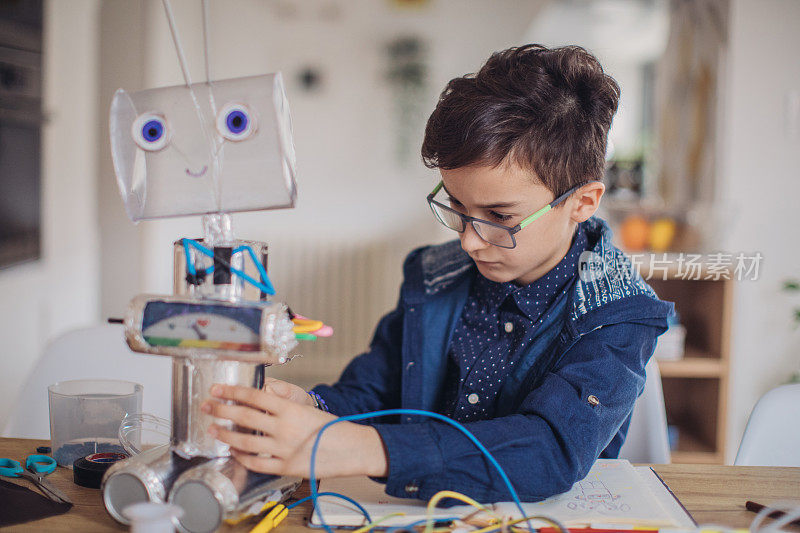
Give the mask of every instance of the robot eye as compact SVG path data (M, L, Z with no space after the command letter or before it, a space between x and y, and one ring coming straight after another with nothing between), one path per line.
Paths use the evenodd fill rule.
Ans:
M246 105L237 103L227 103L221 110L218 115L217 122L217 130L224 138L233 141L241 141L250 137L256 130L256 123L255 116Z
M145 113L136 118L132 126L132 136L137 145L144 150L151 151L157 151L161 150L167 146L169 142L169 130L166 119L163 115L155 113Z

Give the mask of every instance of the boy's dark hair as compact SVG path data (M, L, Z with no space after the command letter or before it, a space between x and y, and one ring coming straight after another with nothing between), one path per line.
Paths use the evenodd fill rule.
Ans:
M620 92L618 84L604 72L598 60L583 48L571 46L549 49L541 45L531 44L494 53L478 73L452 79L441 94L437 105L427 123L422 149L423 162L430 168L454 169L475 164L496 166L508 159L529 170L557 196L578 184L601 179L603 175L608 131L617 108Z

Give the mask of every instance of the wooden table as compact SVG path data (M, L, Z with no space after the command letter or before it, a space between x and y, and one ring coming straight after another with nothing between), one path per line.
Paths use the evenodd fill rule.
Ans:
M755 515L745 510L744 503L749 499L764 503L780 500L796 500L800 505L800 468L752 467L739 467L715 465L676 465L653 466L698 523L710 523L745 528L749 525ZM8 528L4 531L90 532L115 531L126 531L127 528L115 522L106 512L102 502L100 491L81 487L72 483L72 471L59 467L47 480L65 492L76 505L66 514ZM34 452L37 446L49 445L48 441L0 438L0 456L19 460ZM279 527L275 529L275 533L287 533L291 531L319 532L304 526L312 511L309 502L294 509ZM254 519L232 527L225 526L221 531L248 531L256 524ZM304 484L297 497L308 495L308 485ZM26 481L20 479L19 483L32 486Z

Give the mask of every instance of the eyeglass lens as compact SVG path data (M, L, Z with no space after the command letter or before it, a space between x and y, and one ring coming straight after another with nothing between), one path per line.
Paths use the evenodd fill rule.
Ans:
M432 202L431 201L430 205L433 212L437 219L445 226L458 232L461 232L465 230L464 221L458 213L449 209L444 208Z
M512 237L507 229L484 223L478 220L473 220L472 223L478 235L486 241L492 244L504 247L513 247L513 242Z
M504 247L513 247L514 242L511 235L507 229L488 224L478 220L471 220L473 227L479 236L486 241L492 244ZM439 221L445 226L458 232L463 232L465 229L465 224L463 219L458 212L443 207L431 202L431 207L434 214Z

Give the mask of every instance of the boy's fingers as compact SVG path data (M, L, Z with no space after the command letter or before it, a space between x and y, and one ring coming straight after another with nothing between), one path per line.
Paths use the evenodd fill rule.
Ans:
M270 454L275 447L274 440L270 437L238 432L230 430L215 425L210 428L210 433L217 439L228 444L235 449L254 454Z
M270 390L277 395L284 398L289 398L291 394L291 390L286 382L281 381L274 378L268 378L265 382L265 387L263 388Z
M292 392L287 385L283 381L279 381L276 379L271 382L264 382L264 388L273 392L282 398L288 398L291 396Z
M217 418L221 418L230 420L240 426L272 434L275 428L275 423L271 416L262 411L245 406L239 405L231 405L213 401L208 401L203 404L201 409L205 412Z
M216 397L231 400L263 410L275 413L284 405L285 400L270 390L268 389L257 389L250 387L232 385L214 384L211 388L211 394Z
M257 472L272 474L283 474L283 461L273 457L268 457L250 454L234 450L230 450L236 460L248 469Z

